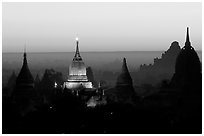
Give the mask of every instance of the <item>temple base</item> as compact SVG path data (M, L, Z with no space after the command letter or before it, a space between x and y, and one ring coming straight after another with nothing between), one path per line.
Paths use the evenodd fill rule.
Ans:
M73 89L86 88L93 88L92 82L70 82L66 81L68 82L64 82L64 89L65 87L69 89Z

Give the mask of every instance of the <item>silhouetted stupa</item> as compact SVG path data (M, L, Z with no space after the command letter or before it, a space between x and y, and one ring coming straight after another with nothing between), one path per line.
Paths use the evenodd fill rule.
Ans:
M132 86L132 79L129 73L126 62L126 60L124 57L123 62L122 69L120 74L117 79L116 86Z
M180 94L177 94L178 98L177 107L179 114L180 121L181 120L183 120L186 129L198 129L202 130L202 83L201 64L199 58L196 52L192 46L191 45L189 35L189 30L187 27L187 32L185 45L182 49L180 53L177 58L175 68L175 73L171 81L171 86ZM188 125L190 121L193 125Z
M35 91L34 90L34 80L32 75L30 71L27 63L26 52L24 52L24 56L23 65L18 76L16 80L16 85L15 89L12 94L13 102L16 103L16 107L18 107L17 109L23 114L24 114L28 111L25 110L30 106L31 106L31 102L36 95Z
M194 88L201 87L201 64L198 56L196 52L192 46L191 45L190 39L189 36L189 30L187 27L187 32L185 46L183 47L176 60L175 71L175 73L172 80L172 85L181 88L186 88L190 89L191 87Z
M132 79L128 70L127 63L126 65L126 60L124 57L123 62L122 69L120 74L117 79L115 89L116 89L115 91L118 101L118 102L127 103L132 103L132 101L133 99L136 95L134 91L134 89L132 85Z
M92 88L93 86L92 87L92 82L88 81L87 73L85 64L84 63L81 56L80 55L78 44L79 44L78 37L76 40L77 42L75 43L77 43L75 55L70 66L69 67L69 73L67 81L64 82L64 86L66 86L66 88L71 89L88 88Z
M18 75L16 82L16 86L18 89L23 88L33 88L34 86L34 80L32 75L30 71L27 63L26 52L24 52L24 56L23 65L19 74Z

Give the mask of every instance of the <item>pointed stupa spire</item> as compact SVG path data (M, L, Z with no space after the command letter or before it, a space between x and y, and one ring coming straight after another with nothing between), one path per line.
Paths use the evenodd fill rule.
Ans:
M29 69L27 62L26 51L26 47L25 49L26 45L25 44L24 49L24 56L23 54L24 58L23 61L23 65L19 74L17 78L16 83L19 84L23 83L24 85L24 83L29 84L33 84L34 82L33 76L32 75Z
M23 64L27 65L26 50L26 43L24 46L24 56L23 54L24 57Z
M123 61L121 73L118 77L117 80L116 85L132 85L132 79L129 73L126 62L126 58L124 58Z
M189 29L187 28L186 40L185 45L182 49L177 57L175 67L175 73L172 79L170 84L175 87L180 87L184 88L193 87L193 89L199 86L201 85L195 85L198 83L203 79L198 79L202 77L201 74L202 68L200 60L197 53L191 45L189 35ZM201 80L199 81L197 80Z
M78 45L79 45L79 40L77 36L76 39L76 45L77 43L75 55L73 60L82 60L82 58L81 58Z
M122 72L127 73L128 72L129 74L126 61L126 58L123 58L123 59Z
M191 46L189 35L189 28L187 27L186 39L185 46Z
M189 28L187 26L187 33L186 38L186 42L190 42L189 37Z

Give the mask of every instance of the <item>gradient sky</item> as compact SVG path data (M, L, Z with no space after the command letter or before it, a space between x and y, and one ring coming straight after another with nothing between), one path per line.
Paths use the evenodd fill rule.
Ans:
M202 3L121 3L52 3L19 3L2 3L2 20L3 52L22 52L25 44L28 52L71 52L75 50L75 37L79 36L79 43L80 51L144 51L167 50L173 41L177 40L182 48L185 43L186 27L190 27L190 39L193 47L197 50L202 50Z

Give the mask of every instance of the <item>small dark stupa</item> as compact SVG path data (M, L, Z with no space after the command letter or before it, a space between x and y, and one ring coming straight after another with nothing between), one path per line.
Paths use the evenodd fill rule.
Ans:
M126 60L124 57L123 62L122 69L121 73L118 77L117 79L116 86L132 86L132 79L129 73L126 62Z
M135 95L134 89L132 85L132 79L128 70L127 63L126 65L126 60L124 57L123 62L122 69L120 74L117 79L116 84L116 88L115 86L116 91L116 95L119 102L126 103L132 103L132 101Z

